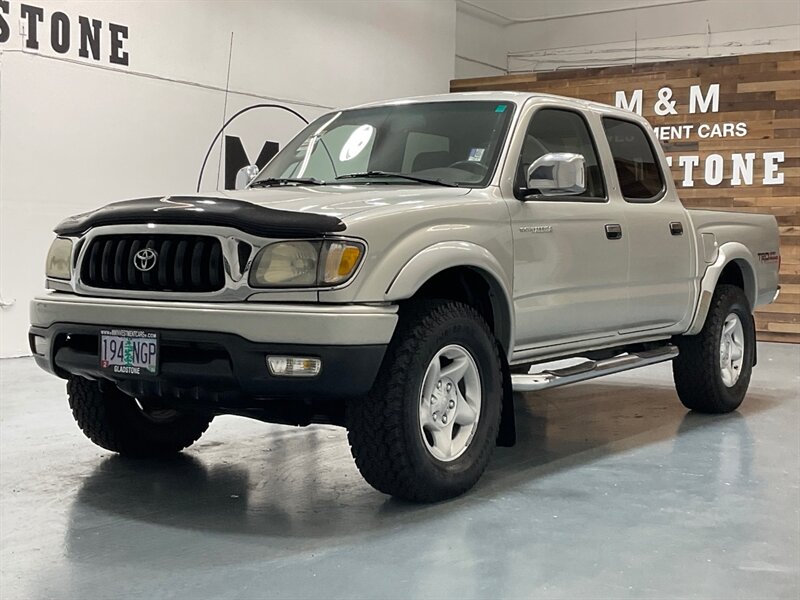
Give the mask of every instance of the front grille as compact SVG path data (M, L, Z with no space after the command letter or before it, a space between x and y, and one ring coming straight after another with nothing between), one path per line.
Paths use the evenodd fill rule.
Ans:
M207 236L171 235L142 235L133 234L99 236L91 240L84 255L81 271L81 280L84 286L109 289L158 291L171 292L210 292L220 290L224 285L224 270L221 244L217 238ZM141 253L137 268L136 255L149 248L154 253Z

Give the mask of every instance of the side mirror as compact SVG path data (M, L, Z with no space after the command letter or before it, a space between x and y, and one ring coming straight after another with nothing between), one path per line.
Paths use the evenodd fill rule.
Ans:
M253 179L257 176L261 169L256 165L249 165L240 169L237 173L235 181L235 189L240 190L246 188Z
M534 190L544 196L554 196L579 194L585 191L586 187L585 180L585 160L582 155L571 153L548 153L535 160L528 168L526 177L528 190Z

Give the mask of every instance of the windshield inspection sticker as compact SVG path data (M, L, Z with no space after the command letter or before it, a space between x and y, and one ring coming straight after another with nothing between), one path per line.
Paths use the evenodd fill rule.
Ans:
M472 148L469 153L468 161L481 161L485 151L485 148Z
M506 109L507 106L505 104L501 104L496 106L495 111L497 113L503 113Z

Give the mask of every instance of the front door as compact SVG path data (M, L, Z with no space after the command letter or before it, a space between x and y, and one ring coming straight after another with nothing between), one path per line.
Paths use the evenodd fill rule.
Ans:
M610 200L592 135L583 115L576 111L542 107L534 114L528 126L520 157L515 186L519 201L510 204L514 241L514 297L518 350L614 336L625 325L627 308L628 244L623 203ZM586 165L586 191L572 196L545 197L525 194L521 190L528 165L545 153L568 152L584 155Z

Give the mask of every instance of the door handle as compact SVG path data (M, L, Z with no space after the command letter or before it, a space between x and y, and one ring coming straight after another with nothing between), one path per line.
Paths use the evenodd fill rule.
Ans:
M622 238L622 228L620 224L605 224L605 231L606 237L610 240L618 240Z
M669 227L671 235L675 236L679 236L683 235L683 226L681 222L670 222Z

